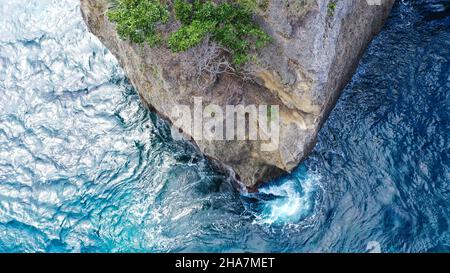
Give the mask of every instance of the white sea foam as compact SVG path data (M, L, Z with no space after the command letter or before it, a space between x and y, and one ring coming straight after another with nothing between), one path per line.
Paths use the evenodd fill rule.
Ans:
M316 192L320 187L320 175L313 173L300 177L290 177L280 184L272 185L260 189L260 193L273 196L276 198L264 202L262 206L263 208L256 218L256 222L264 224L284 223L288 224L297 223L308 216L313 212L315 200L314 196Z

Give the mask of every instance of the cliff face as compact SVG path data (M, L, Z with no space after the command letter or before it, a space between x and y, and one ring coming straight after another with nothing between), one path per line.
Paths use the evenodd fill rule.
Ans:
M269 180L294 169L310 152L315 144L317 133L335 104L340 92L354 73L359 60L367 45L380 29L388 15L395 0L381 0L379 5L368 5L378 1L352 0L337 0L334 9L328 0L266 0L263 10L259 10L256 20L273 38L273 42L259 52L257 66L248 73L252 80L243 80L242 75L230 73L201 77L195 74L195 64L192 59L199 58L206 53L199 50L175 55L169 49L143 47L120 39L113 24L108 19L106 15L108 4L106 0L81 0L81 7L84 18L89 28L117 58L126 72L130 80L145 102L165 119L173 122L176 118L173 110L176 105L194 105L194 97L202 97L203 105L216 104L226 109L226 105L279 105L279 145L274 151L265 151L261 147L266 141L235 140L217 141L196 139L195 142L201 151L222 167L231 167L239 181L249 188L254 188L258 183Z

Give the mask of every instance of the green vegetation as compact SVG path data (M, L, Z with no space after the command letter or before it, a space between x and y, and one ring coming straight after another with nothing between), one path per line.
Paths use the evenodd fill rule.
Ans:
M142 43L146 42L152 46L159 44L162 38L161 34L156 32L155 28L157 24L167 23L169 18L169 10L157 0L118 0L114 8L110 9L108 13L108 16L110 20L117 23L117 30L119 35L123 38L136 43Z
M269 0L236 0L237 3L242 7L250 10L255 12L259 11L263 11L263 12L267 10L269 4Z
M327 8L327 14L329 17L333 17L336 9L337 4L337 0L332 0L328 3Z
M160 44L164 41L163 35L156 30L156 26L168 23L170 11L174 13L176 19L181 22L181 27L168 35L167 46L174 52L185 51L199 44L208 36L230 53L233 63L239 66L246 63L250 58L250 52L264 46L271 38L253 21L252 4L256 0L240 0L236 2L216 4L210 1L200 0L194 0L192 4L186 0L175 0L173 5L164 4L158 0L117 0L118 4L109 10L108 15L110 20L116 23L118 32L121 37L136 43L146 43L152 46Z

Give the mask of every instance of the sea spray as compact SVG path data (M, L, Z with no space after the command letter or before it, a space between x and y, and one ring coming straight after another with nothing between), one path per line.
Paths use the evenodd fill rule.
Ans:
M251 207L251 211L254 216L254 224L282 225L287 224L296 224L313 215L318 192L321 188L320 181L320 175L314 172L308 170L303 165L294 173L264 186L260 188L258 193L254 194L250 194L245 197L256 200L255 205Z

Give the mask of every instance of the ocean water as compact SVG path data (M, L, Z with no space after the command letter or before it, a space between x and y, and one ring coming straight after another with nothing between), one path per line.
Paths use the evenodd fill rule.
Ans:
M294 173L264 186L259 193L244 195L235 191L227 178L215 172L189 144L172 140L167 126L151 112L145 109L115 59L93 35L89 34L82 20L77 0L0 0L0 252L347 252L381 251L386 252L450 252L450 143L450 0L398 0L386 25L365 54L356 73L321 132L314 152Z

